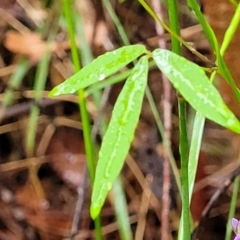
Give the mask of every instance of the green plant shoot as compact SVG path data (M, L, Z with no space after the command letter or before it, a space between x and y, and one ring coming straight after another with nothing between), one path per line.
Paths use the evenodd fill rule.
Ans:
M197 65L191 62L184 58L177 55L170 51L163 49L157 49L153 51L153 58L157 65L160 70L166 75L173 85L189 103L193 108L207 118L237 133L240 133L240 122L235 116L229 109L224 102L216 88L212 84L209 80L204 71Z
M148 65L148 57L143 55L134 67L123 88L115 104L112 115L106 134L104 135L102 145L99 154L92 194L90 211L92 218L96 218L99 214L103 205L109 190L110 190L114 181L120 172L129 149L139 117L147 81ZM205 73L199 66L172 52L164 49L155 49L152 54L154 60L159 69L167 76L174 86L190 104L193 108L207 118L235 132L240 133L240 122L228 108L222 99L219 93L209 80ZM132 61L145 53L148 53L145 47L141 45L133 45L131 46L123 47L113 51L103 54L81 70L61 84L56 87L50 92L50 96L54 96L73 93L92 84L102 80L119 70Z
M92 218L96 218L98 216L103 205L108 192L111 188L114 181L121 171L124 161L129 150L130 146L139 117L147 81L148 65L148 61L147 56L143 56L136 65L132 71L131 75L128 78L120 94L114 107L111 119L106 133L104 136L101 148L99 154L99 156L93 188L90 211Z

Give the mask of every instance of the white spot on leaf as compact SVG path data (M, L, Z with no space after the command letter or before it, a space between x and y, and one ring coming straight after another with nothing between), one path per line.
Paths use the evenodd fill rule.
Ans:
M100 73L99 75L99 79L98 77L99 81L101 81L105 79L105 74L104 73Z

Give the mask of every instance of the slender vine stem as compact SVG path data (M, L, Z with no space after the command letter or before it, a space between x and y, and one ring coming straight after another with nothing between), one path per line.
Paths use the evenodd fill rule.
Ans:
M217 65L211 61L203 55L197 51L189 44L180 37L180 32L179 34L176 32L170 27L166 24L165 24L163 20L159 18L156 14L149 6L144 0L138 0L139 2L153 18L154 19L168 32L172 35L170 36L173 37L177 39L179 43L180 43L184 46L190 51L194 54L200 59L204 62L205 62L213 67L214 67Z

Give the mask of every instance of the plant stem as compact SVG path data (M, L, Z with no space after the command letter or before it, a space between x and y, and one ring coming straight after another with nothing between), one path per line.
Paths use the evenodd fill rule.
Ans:
M173 29L163 22L163 20L159 18L149 6L144 0L138 0L139 2L153 18L156 21L167 31L170 33L172 37L176 38L179 42L180 43L188 49L200 59L204 62L205 62L210 65L214 67L217 65L208 59L203 55L195 49L188 43L182 39L178 33L173 30ZM171 0L170 0L170 4L171 2Z
M234 180L233 186L233 190L232 195L230 206L228 217L228 220L226 229L225 240L229 240L231 239L232 231L231 220L234 216L236 209L238 198L239 184L240 180L240 176L237 176Z
M93 185L95 173L94 152L92 143L91 138L91 134L89 118L87 110L86 103L84 95L84 90L80 89L78 92L79 104L82 123L85 148L87 162L90 179L90 180ZM74 25L71 11L71 7L72 1L67 0L63 0L63 4L64 12L66 19L68 27L69 35L71 46L72 59L75 71L76 72L80 70L81 66L79 58L79 52L76 44L75 37L75 29ZM100 218L98 216L94 221L95 225L96 237L96 239L100 240L102 239Z
M182 219L182 239L186 240L190 240L190 215L189 198L189 194L188 173L188 142L187 133L186 120L187 122L186 115L186 100L180 97L178 99L179 117L180 147L179 145L181 160L181 183L182 189L181 187L182 193L181 192L182 206L182 211L181 215Z
M222 44L220 48L220 54L223 56L229 45L234 36L237 29L238 29L240 18L240 3L238 3L237 7L234 13L234 15L224 35L224 38Z
M170 27L179 37L180 35L180 31L178 19L178 8L176 0L168 0L168 11ZM179 39L178 40L175 36L171 35L172 51L177 54L181 55L181 49Z
M189 151L188 142L187 129L186 122L187 124L186 113L186 103L185 99L178 95L179 122L179 127L180 141L179 146L181 162L181 190L182 208L182 212L181 216L182 220L182 225L181 225L183 232L182 239L186 240L190 240L190 217L189 194L188 171L188 157ZM169 17L170 27L179 37L180 31L178 17L178 8L176 0L168 0L168 11ZM172 51L177 54L181 55L181 49L179 40L171 34Z
M161 77L163 86L163 113L164 135L165 139L164 143L163 164L162 169L163 167L162 176L163 181L162 188L162 200L161 223L161 239L169 239L169 217L165 216L169 216L170 208L170 203L171 199L170 196L171 180L170 161L170 157L167 149L171 149L171 141L172 119L172 86L166 76L162 73ZM166 49L166 41L162 38L164 34L164 30L162 26L155 21L156 34L157 33L159 38L158 43L160 49ZM162 4L157 0L152 0L152 6L154 11L156 15L162 18L163 15L162 10Z
M115 27L116 27L121 39L125 46L126 45L130 45L130 42L124 28L121 23L117 15L112 7L112 6L109 0L103 0L103 2L108 11L109 14L115 25Z
M232 231L231 220L234 216L236 209L238 200L238 196L240 180L240 176L238 176L234 179L232 195L231 200L230 207L229 211L227 224L226 229L225 240L229 240L231 239ZM239 163L240 161L240 154L239 152L238 161Z

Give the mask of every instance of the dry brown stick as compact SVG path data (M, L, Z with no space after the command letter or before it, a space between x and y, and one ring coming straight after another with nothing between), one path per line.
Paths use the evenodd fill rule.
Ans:
M4 77L13 73L17 66L16 64L12 64L12 65L7 66L0 69L0 77Z
M169 150L165 149L163 155L163 178L162 199L162 203L161 226L161 240L165 240L169 239L169 217L168 219L170 208L170 189L171 185L170 166L170 160L168 155L168 151ZM171 131L171 112L172 108L171 99L171 91L172 87L166 76L162 74L163 88L163 121L164 127L165 143L165 148L168 148L170 147ZM164 34L164 30L161 25L160 26L156 21L155 25L157 34L159 37L158 42L158 46L163 49L166 49L166 41L162 37ZM162 15L161 2L157 0L152 0L152 5L155 13L162 19Z
M23 34L29 33L31 32L28 28L15 18L9 13L5 10L1 8L0 9L0 18L6 22L15 29L19 32L21 32Z
M134 175L136 179L140 185L143 190L144 188L144 184L145 178L142 172L137 164L130 154L129 153L126 159L126 163L127 165ZM161 206L158 200L154 194L152 192L150 202L150 207L153 208L159 221L161 220L161 215L159 210L161 209ZM150 190L152 191L151 188Z
M39 103L34 103L34 101L27 102L15 105L5 109L2 108L0 112L0 121L2 121L12 117L15 117L21 114L27 113L29 112L31 107L33 104L37 104L40 108L44 108L55 104L61 102L61 100L53 99L43 99L38 102Z
M78 226L80 221L80 217L81 215L84 198L84 190L86 187L88 174L87 176L87 168L85 164L84 171L84 183L79 185L77 188L77 193L78 195L76 204L73 218L72 222L71 231L71 240L74 240L74 237L77 235L78 231Z
M180 30L180 35L185 41L194 42L194 44L196 40L198 41L204 39L206 39L203 33L203 32L202 28L200 24L196 24L196 25L191 26ZM158 43L159 39L163 39L166 41L170 41L171 37L172 36L168 33L164 33L160 36L157 36L149 38L146 40L147 44L148 44L153 47L158 45Z
M150 186L152 182L153 178L153 176L151 175L147 175L144 183L144 187L142 197L140 206L139 210L138 219L137 223L138 222L135 235L135 240L137 240L144 239L144 235L146 224L146 217L150 203L150 202L152 191L150 190Z

